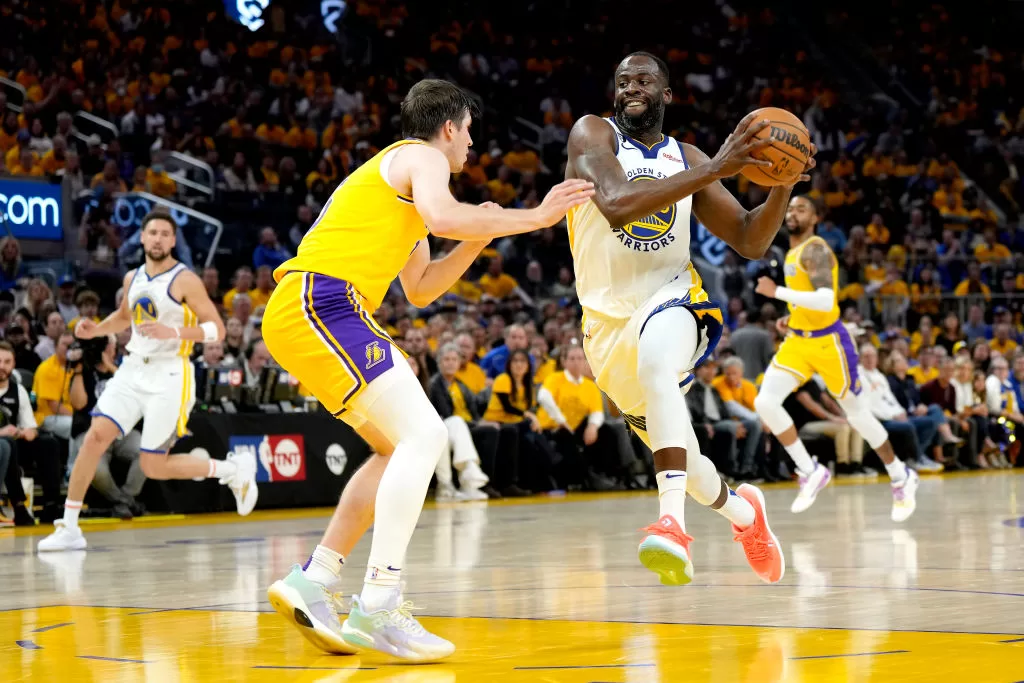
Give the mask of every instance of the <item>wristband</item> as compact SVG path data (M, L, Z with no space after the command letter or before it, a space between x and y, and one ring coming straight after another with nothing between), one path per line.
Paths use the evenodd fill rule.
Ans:
M210 342L217 341L219 337L216 324L212 321L208 321L200 324L200 329L202 329L204 333L204 342Z

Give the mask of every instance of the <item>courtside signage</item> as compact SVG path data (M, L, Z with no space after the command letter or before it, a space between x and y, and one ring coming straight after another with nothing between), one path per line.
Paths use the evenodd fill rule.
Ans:
M62 186L58 184L9 178L0 178L0 218L13 235L19 239L38 240L63 240L63 205Z

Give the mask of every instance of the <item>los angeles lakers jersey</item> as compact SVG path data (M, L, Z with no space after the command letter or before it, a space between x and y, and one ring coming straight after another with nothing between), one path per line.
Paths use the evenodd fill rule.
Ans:
M300 243L297 255L277 268L273 276L278 282L290 271L318 273L350 283L365 301L361 302L371 315L381 303L392 281L398 276L418 242L427 235L427 230L410 197L397 192L388 182L387 174L394 151L403 145L424 143L419 140L403 140L390 145L352 173L334 191L315 222Z
M132 335L126 347L129 354L152 357L190 356L195 342L177 339L154 339L141 335L137 326L147 322L158 322L171 327L190 327L198 324L197 316L185 303L177 300L171 294L171 285L177 276L187 268L184 264L179 263L170 269L151 278L145 271L145 265L139 267L131 281L126 296L131 316Z
M665 284L678 278L686 278L691 286L698 284L699 278L690 261L690 218L692 197L686 198L625 226L612 228L592 199L568 213L568 229L575 270L578 297L586 313L619 319L628 318ZM689 168L683 146L673 138L664 137L651 148L625 134L612 119L606 119L614 130L617 142L616 156L630 182L644 182L670 176Z
M820 245L832 253L830 248L823 238L815 235L788 251L785 259L784 270L786 287L798 291L812 292L816 290L800 261L803 250L812 242ZM827 328L839 319L840 311L837 298L833 298L833 307L827 311L817 311L798 306L791 303L788 306L790 313L789 327L802 331L813 331ZM838 262L833 253L832 258L831 279L833 292L838 293Z

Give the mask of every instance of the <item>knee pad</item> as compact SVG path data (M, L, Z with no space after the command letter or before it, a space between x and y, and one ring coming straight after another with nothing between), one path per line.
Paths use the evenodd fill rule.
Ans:
M888 439L888 434L882 425L869 411L859 399L860 398L852 393L837 401L846 413L848 423L868 442L872 449L876 449L885 443Z

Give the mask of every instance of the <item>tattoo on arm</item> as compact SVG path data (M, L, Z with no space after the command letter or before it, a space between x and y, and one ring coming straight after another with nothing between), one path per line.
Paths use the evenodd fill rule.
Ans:
M816 288L833 288L832 271L834 263L834 257L830 250L821 243L816 241L808 245L801 254L801 265L808 274L812 284Z

